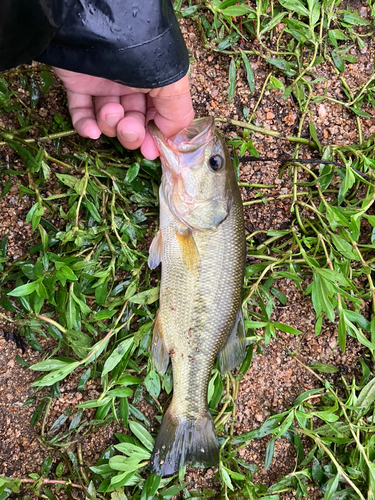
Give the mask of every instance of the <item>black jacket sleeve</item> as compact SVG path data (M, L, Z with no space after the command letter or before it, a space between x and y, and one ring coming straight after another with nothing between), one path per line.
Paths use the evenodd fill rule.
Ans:
M167 85L176 81L186 74L189 64L188 53L170 0L0 0L0 69L5 69L30 60L32 58L65 69L108 79L131 86L141 88L154 88ZM26 7L26 12L22 10L21 6ZM9 48L13 41L13 49Z

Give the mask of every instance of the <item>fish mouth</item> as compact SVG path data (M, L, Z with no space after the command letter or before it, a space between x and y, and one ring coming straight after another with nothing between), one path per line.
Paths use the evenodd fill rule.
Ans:
M214 133L214 118L210 116L208 117L200 118L192 121L190 125L178 133L173 141L177 146L179 152L183 153L192 152L196 150L212 140Z
M160 152L163 155L165 148L169 148L176 153L187 153L195 151L211 141L213 139L215 126L213 117L209 116L193 120L190 124L178 133L173 140L165 137L152 120L148 124L148 128L152 136L155 141Z

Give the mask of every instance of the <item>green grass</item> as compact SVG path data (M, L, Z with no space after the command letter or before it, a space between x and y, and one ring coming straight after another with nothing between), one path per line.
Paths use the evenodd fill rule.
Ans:
M248 252L257 262L247 266L243 298L249 352L238 374L222 378L214 368L209 389L209 402L221 443L221 458L217 476L221 481L221 491L184 491L184 498L282 499L285 492L294 491L297 498L308 497L307 488L315 485L327 499L373 499L375 487L374 416L375 290L373 281L375 229L374 200L375 137L364 137L363 120L374 105L375 72L358 88L351 88L345 78L345 66L356 61L349 48L363 48L372 38L375 5L370 0L371 16L363 20L350 6L343 10L337 1L295 0L245 2L217 0L174 4L178 15L194 19L200 30L204 47L228 56L229 103L236 93L236 73L241 65L246 73L250 91L254 93L256 76L250 62L253 55L267 60L270 69L253 110L244 109L245 122L221 118L237 126L239 137L231 143L240 155L257 155L251 140L252 132L272 135L296 145L293 157L297 160L301 146L308 146L320 158L343 163L344 169L322 163L317 170L304 163L286 164L293 186L287 195L292 201L293 221L284 231L269 231L263 244L255 245L253 235L248 236ZM73 491L84 493L86 499L170 499L184 488L184 469L177 477L164 479L149 475L147 465L154 438L149 432L150 422L137 406L143 395L160 421L164 409L159 402L160 392L172 393L171 369L163 377L153 371L148 350L158 297L157 276L149 272L144 236L157 215L157 193L161 172L159 164L123 150L117 142L108 139L101 150L76 136L66 121L56 114L53 125L36 125L41 119L35 111L42 93L48 94L53 79L48 68L5 73L0 80L0 112L16 114L19 126L13 130L0 128L0 144L7 144L24 163L24 171L1 163L2 198L16 181L22 194L32 195L34 202L27 216L35 235L35 246L13 263L6 258L7 239L0 243L1 318L13 324L32 347L41 353L43 361L29 368L41 374L34 383L35 395L25 403L36 406L30 425L42 424L40 439L48 449L60 452L61 461L52 468L52 454L45 459L39 474L31 474L29 480L0 478L0 500L14 494L27 500L26 484L43 498L56 499L62 489L70 499ZM239 436L233 433L239 383L250 367L253 349L272 341L278 330L297 336L302 332L271 319L277 302L286 303L287 298L278 288L278 280L288 278L312 300L316 315L316 334L321 333L324 317L337 324L337 341L344 352L348 335L367 348L366 358L361 360L362 376L341 377L336 385L323 377L338 368L317 362L303 368L315 375L320 387L300 394L286 412L273 415L257 429ZM271 466L276 439L287 439L296 450L296 470L269 487L253 482L256 466L242 461L237 451L265 436L270 436L264 468ZM359 143L346 146L320 143L309 105L329 99L352 113L357 127ZM293 93L301 117L294 137L253 125L252 120L266 90L282 89L285 99ZM70 444L102 426L117 422L127 431L116 435L119 443L108 448L94 467L87 468L78 445L77 454L69 450ZM91 379L101 390L100 396L60 415L52 425L47 425L49 410L67 376L81 392ZM329 64L341 79L343 101L313 94L320 64ZM27 104L12 90L14 81L31 93ZM44 338L54 338L54 349L47 356L42 347ZM48 194L50 182L57 182L62 194ZM26 139L29 129L37 129L40 140ZM58 215L63 224L56 228L50 221ZM246 205L275 199L265 197L249 201ZM257 50L247 48L250 40L257 40ZM51 171L51 162L61 166L60 172ZM306 174L306 182L297 181L302 169ZM307 124L311 138L301 137ZM61 153L63 144L69 148L70 154ZM362 314L366 303L371 315ZM284 26L281 31L274 30L281 21ZM311 443L306 453L302 441ZM268 186L240 184L262 189Z

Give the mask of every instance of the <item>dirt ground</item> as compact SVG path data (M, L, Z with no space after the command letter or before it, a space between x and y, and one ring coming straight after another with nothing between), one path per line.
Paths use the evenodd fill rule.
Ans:
M297 352L300 360L306 364L313 360L338 366L341 372L327 377L340 377L342 373L349 374L355 370L361 351L358 343L349 338L345 355L336 347L337 337L336 325L326 320L318 338L314 333L314 313L310 299L302 295L289 280L279 281L279 287L288 297L287 305L277 307L274 319L304 331L303 339L278 332L278 337L253 357L251 368L241 384L237 402L236 433L243 433L258 427L271 413L284 411L302 391L318 386L316 379L299 364L297 359L290 356L290 352ZM42 359L40 354L26 345L16 345L10 324L2 322L0 326L0 473L10 477L26 478L28 474L37 472L45 457L52 452L40 442L41 424L31 427L29 423L36 405L24 406L25 401L35 393L29 386L36 377L35 373L20 365L15 359L18 354L30 365ZM203 49L198 29L191 20L182 20L181 25L185 39L194 61L189 75L196 117L208 115L244 120L243 108L253 109L270 68L263 59L251 56L250 60L256 76L256 91L251 95L242 69L238 71L234 102L228 105L227 98L229 58ZM10 191L0 202L0 235L9 237L8 255L12 258L21 256L31 243L32 235L30 224L26 224L25 218L33 200L26 195L18 204L19 189L14 183ZM309 105L321 143L352 144L358 140L354 115L335 104L326 102ZM295 455L293 446L281 440L276 441L275 455L271 467L264 471L265 450L269 439L265 438L240 451L242 458L259 466L259 472L254 475L254 481L269 485L295 469ZM295 135L295 127L298 122L298 110L291 97L284 101L280 90L266 91L257 111L254 124L289 135ZM255 231L287 228L293 216L290 212L290 201L285 199L252 205L244 210L245 224L248 235ZM264 196L276 196L290 192L291 184L287 171L278 179L280 163L259 164L242 161L240 181L251 183L276 184L276 189L263 190ZM359 61L346 66L345 77L351 87L359 86L372 73L374 48L371 41L361 52L355 47L351 52ZM84 464L95 464L103 450L114 441L113 432L121 429L112 424L85 438L81 443ZM288 142L255 133L251 136L260 156L275 157L293 153L295 147ZM56 110L68 118L64 94L61 85L56 81L49 97L44 99L37 111L42 119L51 121ZM340 80L328 63L317 66L317 75L327 80L316 83L314 89L317 94L322 94L329 81L328 96L342 98ZM66 408L73 408L83 395L75 391L73 385L63 387L62 398L53 404L48 422L53 420ZM214 481L215 469L200 470L189 468L185 479L193 488L218 487ZM373 118L362 118L364 136L375 133L375 113ZM241 188L243 201L254 200L259 194L259 189ZM239 133L233 126L226 124L221 128L228 139ZM6 148L0 148L0 164L8 161ZM367 16L369 9L364 1L360 9L361 16ZM302 147L300 157L309 158L312 151ZM95 398L95 387L88 389L87 399ZM261 233L254 237L255 244L260 244L264 238ZM294 498L293 494L284 493L279 497L285 499ZM0 115L0 124L7 126L6 117ZM310 498L320 498L319 493L313 492ZM58 450L52 454L58 461Z

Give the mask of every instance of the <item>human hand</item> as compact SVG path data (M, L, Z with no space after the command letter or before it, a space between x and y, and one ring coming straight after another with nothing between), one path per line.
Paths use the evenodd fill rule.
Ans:
M140 147L142 153L147 159L152 160L159 156L159 151L146 126L149 120L154 120L156 125L166 137L172 137L188 125L194 119L194 111L192 105L187 76L176 82L167 86L155 89L140 89L129 87L101 78L73 72L57 68L53 68L55 72L61 79L67 90L68 105L74 127L81 136L96 139L103 133L109 137L116 137L125 148L133 150Z

